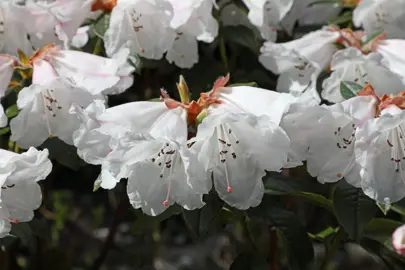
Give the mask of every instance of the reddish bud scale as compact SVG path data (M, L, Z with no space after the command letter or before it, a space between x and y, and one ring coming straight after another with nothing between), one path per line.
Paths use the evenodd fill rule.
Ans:
M94 11L101 10L105 12L110 13L112 10L117 4L117 0L97 0L92 4L91 9L91 11Z

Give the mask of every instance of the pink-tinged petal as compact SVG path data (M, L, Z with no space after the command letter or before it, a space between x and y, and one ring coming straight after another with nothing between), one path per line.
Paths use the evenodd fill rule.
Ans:
M405 225L402 225L395 230L392 236L392 244L396 252L400 255L405 256Z

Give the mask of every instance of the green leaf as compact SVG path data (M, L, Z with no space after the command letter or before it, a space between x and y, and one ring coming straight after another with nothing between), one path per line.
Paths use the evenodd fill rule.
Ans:
M50 154L50 158L55 160L59 163L73 170L77 171L81 167L87 164L77 155L77 150L74 146L68 145L59 139L55 137L56 138L50 138L43 143L41 147L48 148Z
M109 26L110 16L110 14L105 13L105 14L96 20L96 21L91 27L92 30L95 35L102 39L104 38L104 35Z
M337 3L339 3L339 1L337 0L318 0L320 1L316 1L308 5L308 7L323 5L333 5Z
M16 104L15 104L11 106L6 109L6 114L8 118L12 118L18 115L19 111L19 110Z
M386 245L379 242L378 241L367 238L363 238L360 245L368 251L376 255L381 258L381 259L387 267L383 269L388 269L401 270L405 269L405 257L401 256L397 254L393 251L389 249Z
M364 88L360 85L356 83L348 81L342 81L340 84L340 92L343 98L348 99L349 99L356 96L358 91Z
M0 135L3 135L8 133L9 131L10 133L10 128L8 127L4 127L6 128L0 128Z
M258 54L259 48L259 44L258 39L255 34L251 29L247 27L242 25L237 25L239 26L226 26L222 28L222 36L226 42L232 42L247 48L251 50L253 53Z
M218 197L215 193L210 193L203 198L206 204L203 208L190 211L186 210L183 211L183 216L186 223L190 231L197 237L201 237L208 233L211 228L212 227L220 221L219 217L223 207L223 203Z
M230 268L230 270L268 270L268 265L265 259L261 257L256 254L248 253L240 253L235 259Z
M263 180L266 191L272 192L275 194L281 194L302 192L306 192L322 194L326 191L326 186L322 185L315 181L311 181L304 179L300 179L293 177L287 177L277 173L269 173L263 177Z
M391 237L394 231L399 227L403 225L401 222L393 220L382 218L373 218L367 225L364 229L364 237L365 237L378 241L383 244L387 242L387 240L391 239Z
M378 209L374 201L364 194L362 190L354 187L346 182L345 180L341 180L337 184L333 194L333 204L336 216L339 222L348 234L351 239L359 241L362 235L364 228L375 215Z
M255 220L267 222L268 226L274 227L280 231L284 237L285 242L285 246L287 249L288 261L292 270L306 269L313 259L314 255L313 245L305 229L297 217L295 213L288 211L281 207L277 207L271 199L271 196L265 196L262 202L259 206L248 211L248 216Z
M349 23L352 21L352 12L350 11L346 11L348 12L345 12L341 15L330 20L328 20L328 24L331 25L340 25L344 24Z
M232 87L241 86L245 86L258 87L258 84L255 82L248 82L244 83L237 83L228 85L227 87Z
M32 250L35 250L35 238L31 229L31 228L28 223L24 222L23 223L13 224L12 223L12 228L10 234L19 238L24 245L28 247Z

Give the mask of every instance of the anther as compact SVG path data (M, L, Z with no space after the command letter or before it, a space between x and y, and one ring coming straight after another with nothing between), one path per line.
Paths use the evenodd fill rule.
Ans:
M167 207L169 204L169 203L166 199L163 203L163 205Z
M227 190L228 193L232 193L232 188L230 187L228 187Z

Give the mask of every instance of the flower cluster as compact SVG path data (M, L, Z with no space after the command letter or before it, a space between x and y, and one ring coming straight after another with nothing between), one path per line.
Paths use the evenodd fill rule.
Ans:
M220 7L211 0L90 0L18 1L8 0L0 4L0 76L0 99L14 90L17 94L18 114L10 120L0 105L0 127L9 128L11 141L28 151L22 154L0 150L0 237L9 233L11 223L30 220L41 202L41 193L37 181L45 178L52 171L47 149L36 151L49 137L57 137L67 144L76 146L78 155L87 163L102 166L94 188L113 189L121 179L127 179L127 191L131 204L149 215L158 215L175 203L189 210L204 207L203 196L214 190L223 201L235 208L246 209L260 205L264 192L262 178L267 172L302 166L321 183L333 183L344 179L380 204L388 205L405 197L405 91L405 47L404 12L402 0L370 1L342 1L341 5L311 6L315 1L259 1L243 0L247 13L234 3ZM135 68L131 60L134 55L154 60L164 58L182 68L190 68L198 62L198 41L213 43L218 34L217 12L224 26L242 25L259 32L264 41L258 58L264 67L278 75L277 92L250 86L228 86L229 75L218 79L210 90L201 93L198 100L191 100L188 87L182 75L177 86L181 100L172 99L162 88L160 101L138 101L108 108L108 96L122 93L132 85ZM288 42L276 43L278 29L292 34L293 25L324 24L333 14L337 14L344 8L354 8L353 19L356 30L329 25ZM102 39L106 57L79 50L88 44L91 29L89 22L107 14L110 18ZM319 86L320 74L328 74L327 78ZM322 100L333 104L320 106Z

